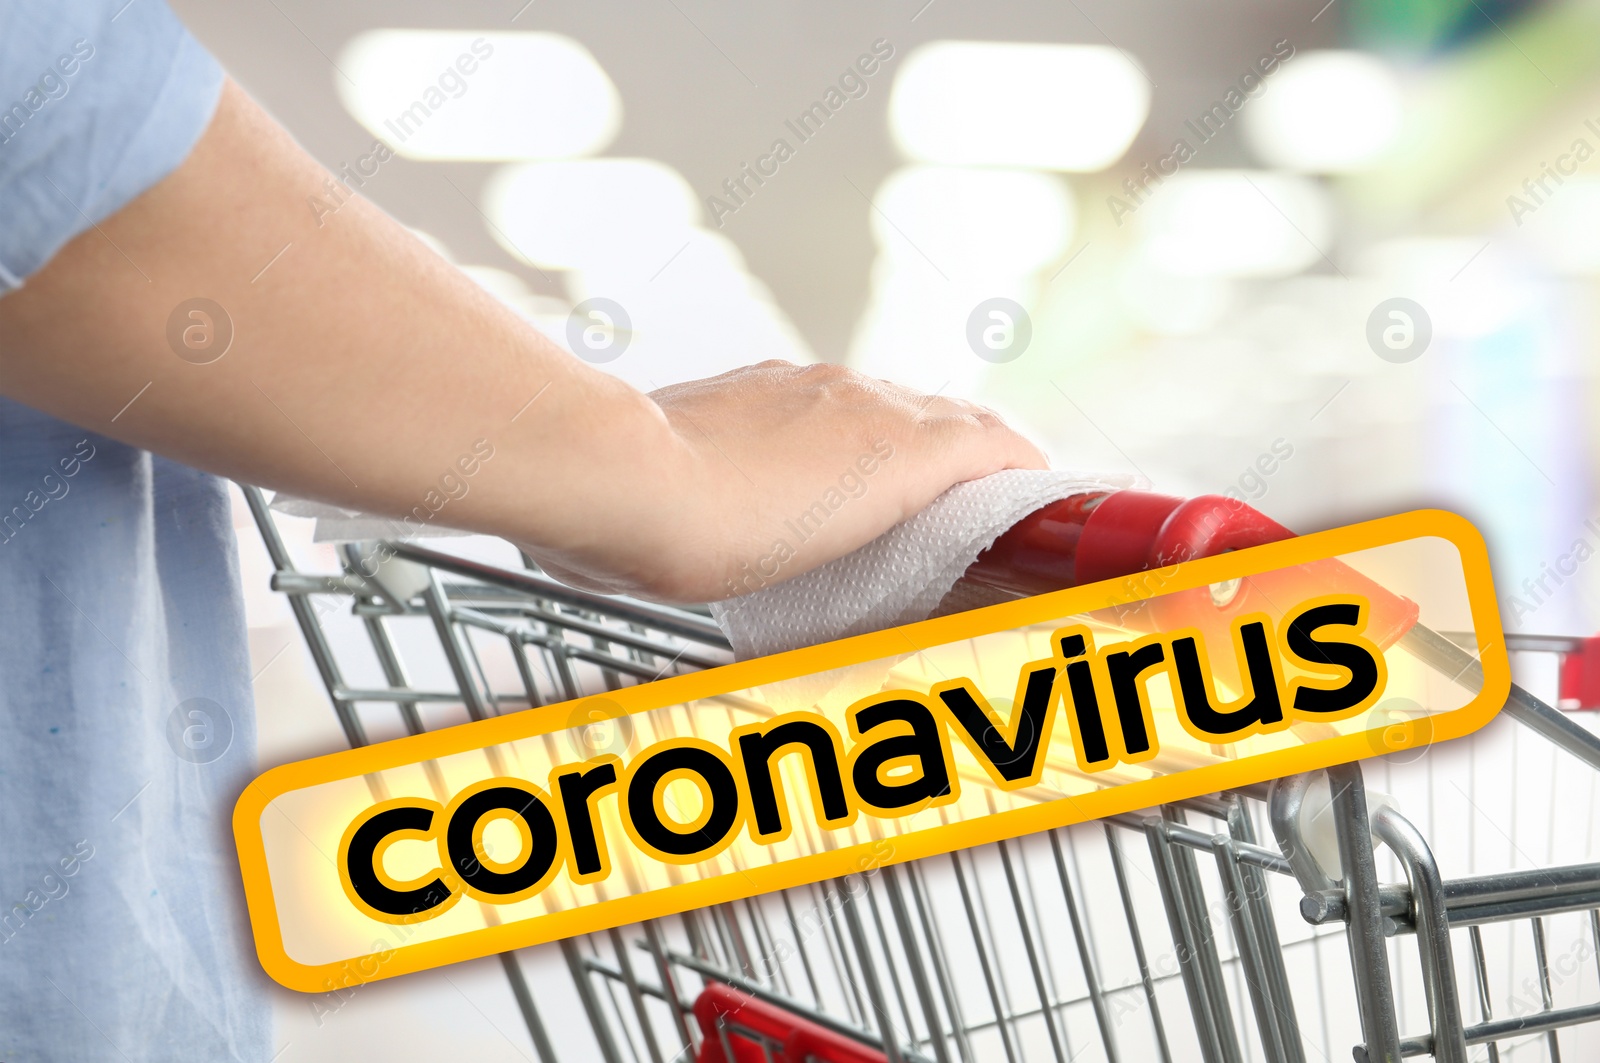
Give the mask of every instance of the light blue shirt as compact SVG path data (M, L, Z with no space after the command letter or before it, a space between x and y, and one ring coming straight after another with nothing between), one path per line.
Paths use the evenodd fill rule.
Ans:
M267 1061L271 1056L267 984L250 947L229 823L233 802L254 771L254 714L230 509L225 484L211 477L6 400L0 400L0 868L0 1059L7 1061ZM0 296L27 281L60 247L171 172L187 156L215 110L222 70L159 0L0 0ZM18 355L0 334L0 362Z

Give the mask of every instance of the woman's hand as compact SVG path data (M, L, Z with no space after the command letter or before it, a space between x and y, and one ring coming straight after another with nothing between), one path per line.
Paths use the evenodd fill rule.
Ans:
M632 499L621 499L616 529L596 529L593 558L554 557L534 544L525 547L556 575L584 586L677 601L710 601L758 590L849 552L919 510L953 484L1008 468L1046 468L1043 454L986 408L965 401L925 395L830 363L805 366L770 360L711 378L666 387L650 394L671 432L666 448L640 457L646 480Z

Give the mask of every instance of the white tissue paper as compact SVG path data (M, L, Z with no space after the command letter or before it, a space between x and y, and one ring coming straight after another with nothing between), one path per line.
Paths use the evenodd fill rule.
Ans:
M1053 501L1080 493L1146 486L1142 478L1126 475L1091 476L1067 471L1011 470L954 486L922 511L854 552L793 579L710 606L739 659L772 654L1003 601L1006 595L956 583L979 554L1022 518ZM784 703L778 709L804 707L834 692L849 701L878 691L899 657L826 673L807 683L790 682L781 697L775 689L767 694Z
M1047 504L1075 494L1149 486L1141 477L1120 474L1098 475L1052 470L1009 470L954 486L923 510L857 550L788 581L712 605L711 614L728 637L738 660L766 655L988 605L1007 598L1004 593L957 583L976 558L1019 520ZM762 692L776 712L807 708L829 695L847 703L880 691L894 666L910 653L824 673Z

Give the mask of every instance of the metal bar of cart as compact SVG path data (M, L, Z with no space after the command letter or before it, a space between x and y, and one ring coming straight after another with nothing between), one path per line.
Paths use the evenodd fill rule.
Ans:
M582 1018L548 1027L539 1013L549 995L529 982L530 971L548 979L552 966L500 957L540 1063L688 1063L715 1058L789 1061L783 1041L736 1012L705 1021L695 1001L716 984L894 1063L951 1063L1202 1058L1210 1063L1348 1058L1376 1062L1421 1056L1462 1063L1477 1045L1496 1063L1503 1042L1538 1035L1549 1059L1559 1058L1558 1032L1600 1022L1600 1003L1558 1000L1544 920L1586 911L1600 954L1600 861L1448 877L1419 826L1391 807L1367 805L1369 765L1329 769L1340 868L1330 875L1297 833L1310 779L1290 779L900 866L752 901L669 917L554 944ZM274 570L272 586L284 595L349 744L369 741L364 717L391 705L409 734L451 708L478 719L725 662L728 642L703 613L572 590L533 570L513 570L402 542L340 550L341 572L300 572L260 491L244 490ZM1519 1014L1496 1013L1481 927L1531 921L1539 1007ZM1503 714L1523 733L1541 737L1588 769L1600 769L1600 740L1573 716L1514 686ZM1416 626L1398 642L1401 649L1470 691L1483 681L1471 642ZM1388 945L1395 934L1414 942L1423 987L1424 1018L1400 1007L1405 980ZM429 674L407 662L419 643L398 637L401 627L427 631L445 667ZM1333 938L1344 937L1351 961L1343 989L1313 959ZM1512 634L1506 641L1516 651L1568 653L1578 639ZM481 647L497 640L510 649L516 679L499 684ZM365 671L344 659L354 644L333 629L350 622L377 663ZM394 582L374 557L422 568L421 583ZM1283 905L1298 905L1303 925L1293 934L1276 918ZM1296 1006L1311 1000L1325 1015L1319 1032ZM1394 856L1401 878L1385 882L1378 858ZM1460 985L1454 959L1465 942L1468 956ZM1118 844L1128 831L1144 837L1143 847ZM1270 820L1271 842L1255 833Z

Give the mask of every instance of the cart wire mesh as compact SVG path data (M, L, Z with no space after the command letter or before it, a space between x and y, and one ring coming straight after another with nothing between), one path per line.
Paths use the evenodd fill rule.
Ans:
M598 1059L608 1063L989 1063L1159 1060L1234 1063L1430 1058L1453 1061L1595 1058L1600 1020L1600 863L1595 863L1600 743L1585 725L1518 688L1484 739L1419 749L1328 771L1327 801L1346 873L1337 881L1304 856L1300 814L1316 787L1304 776L820 882L541 946L559 953L568 984L532 986L518 952L499 957L540 1063ZM272 588L286 596L347 742L365 746L373 729L414 733L513 711L572 701L580 757L625 746L626 719L596 710L606 691L730 662L729 644L706 613L575 591L544 576L524 556L520 570L399 541L340 544L338 572L310 573L297 568L264 495L243 489L273 568ZM1436 669L1472 678L1472 650L1420 628L1403 645ZM1510 648L1550 658L1563 639L1513 639ZM1395 803L1366 797L1368 784L1400 799Z

